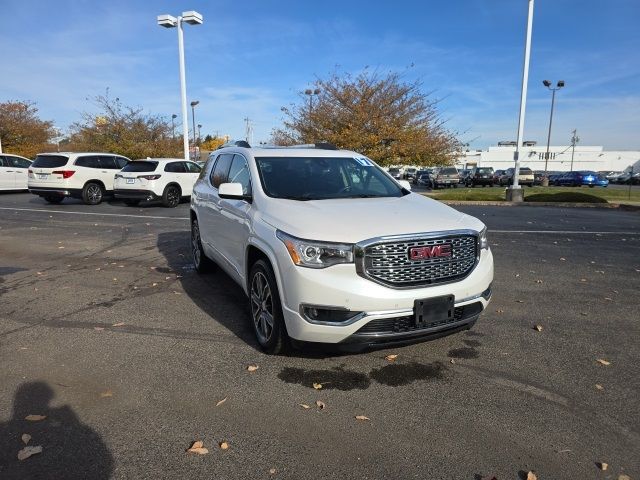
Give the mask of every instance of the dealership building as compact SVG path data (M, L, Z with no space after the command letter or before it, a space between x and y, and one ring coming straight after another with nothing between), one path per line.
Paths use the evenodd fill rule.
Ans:
M576 145L574 152L571 144L567 146L550 146L547 170L552 171L586 170L595 171L629 171L633 165L634 172L640 171L640 151L605 151L602 146L590 146ZM468 151L458 158L456 165L459 169L478 167L491 167L495 170L504 170L514 166L514 154L517 142L499 142L498 146L492 146L485 150ZM539 145L532 141L525 141L520 151L520 166L528 167L535 171L545 171L545 159L546 145Z

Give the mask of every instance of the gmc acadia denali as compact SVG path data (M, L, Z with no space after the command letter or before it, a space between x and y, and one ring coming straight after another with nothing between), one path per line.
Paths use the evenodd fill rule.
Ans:
M252 148L245 142L236 142L212 152L193 189L190 214L193 261L197 272L204 272L216 263L241 285L249 298L252 325L258 342L266 352L276 354L286 349L291 341L375 345L391 344L450 334L471 327L489 302L493 277L493 262L484 223L434 200L411 192L367 157L326 144L295 147Z

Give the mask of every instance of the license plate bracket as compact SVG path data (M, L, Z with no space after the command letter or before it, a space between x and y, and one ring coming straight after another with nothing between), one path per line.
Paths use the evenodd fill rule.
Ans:
M414 301L414 318L416 327L423 328L431 325L450 322L454 319L455 298L454 295L446 295L425 299L418 299Z

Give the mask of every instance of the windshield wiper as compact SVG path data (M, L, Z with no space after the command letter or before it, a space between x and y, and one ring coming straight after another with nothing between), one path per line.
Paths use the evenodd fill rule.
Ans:
M300 201L306 201L313 200L315 199L307 195L297 196L289 195L291 196L280 196L276 198L285 199Z

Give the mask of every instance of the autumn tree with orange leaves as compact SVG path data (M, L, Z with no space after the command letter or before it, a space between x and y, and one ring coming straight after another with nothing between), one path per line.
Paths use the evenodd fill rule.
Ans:
M29 158L34 158L38 153L51 149L50 142L54 136L53 122L39 119L38 110L34 103L26 101L9 101L0 104L0 140L3 152L16 154Z
M353 150L366 155L380 164L445 165L452 163L461 146L456 134L445 127L445 123L437 109L437 100L432 100L429 94L424 92L420 81L408 82L398 73L383 74L366 69L356 76L334 73L327 79L318 79L314 85L320 92L312 97L301 91L299 103L281 108L285 116L283 126L272 131L272 141L279 145L305 144L323 141L332 143L340 148Z

